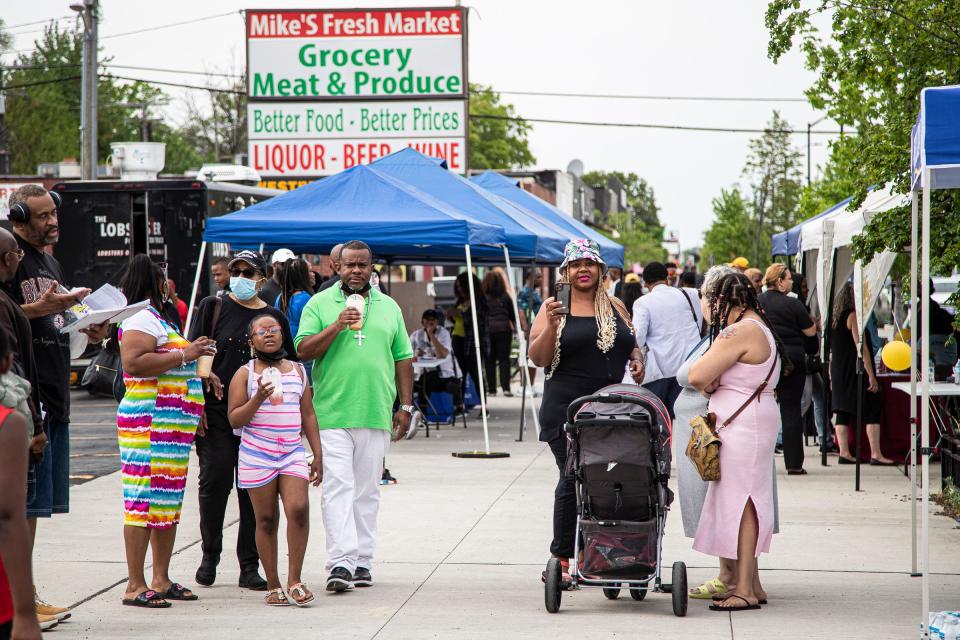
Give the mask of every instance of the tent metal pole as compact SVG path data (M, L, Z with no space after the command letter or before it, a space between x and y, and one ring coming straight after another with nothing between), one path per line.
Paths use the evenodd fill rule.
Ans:
M474 381L480 396L481 404L481 413L484 433L485 453L490 454L486 397L484 385L482 378L483 365L480 352L481 348L480 331L478 324L476 296L473 277L472 259L470 245L466 243L465 248L468 287L471 303L471 313L475 344L475 353L479 380Z
M918 495L917 484L917 398L916 362L917 346L917 287L918 207L917 191L912 191L911 196L911 244L909 294L912 300L910 307L910 325L911 329L910 342L910 366L909 370L910 384L910 422L911 436L910 465L911 497L911 528L912 536L911 573L911 577L919 577L918 568L918 545L917 504Z
M519 363L522 371L521 375L523 383L523 401L526 402L526 395L529 391L531 398L531 407L532 417L538 438L540 431L536 404L532 397L532 386L529 380L529 372L527 358L527 348L526 339L521 326L519 310L517 298L519 294L519 289L516 284L511 264L508 247L504 244L503 248L509 283L515 294L511 298L514 313L515 325L518 340L519 354ZM519 441L523 440L523 427L524 419L522 415Z
M930 444L929 440L930 414L929 410L930 394L930 339L929 335L930 313L930 208L931 172L925 166L922 185L921 236L921 312L921 388L922 398L920 408L921 416L921 462L922 466L921 479L922 503L921 509L922 527L921 549L922 557L922 615L921 628L925 637L929 637L929 575L930 571L929 542L929 472Z
M207 245L207 241L202 241L192 288L188 308L188 312L184 330L184 337L188 336L190 330L201 273L204 265L204 261Z
M854 425L856 430L855 435L855 491L859 492L861 489L861 464L862 436L861 432L863 427L862 412L863 395L862 391L862 387L864 368L864 363L862 358L863 340L862 331L859 337L856 366L857 374L857 417Z

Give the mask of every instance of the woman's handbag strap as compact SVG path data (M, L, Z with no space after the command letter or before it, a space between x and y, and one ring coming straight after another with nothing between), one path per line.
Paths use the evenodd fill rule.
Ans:
M765 378L749 398L726 420L721 424L721 429L727 426L740 415L754 399L758 399L760 395L767 386L772 375L773 370L776 366L779 355L774 346L774 357L770 368Z

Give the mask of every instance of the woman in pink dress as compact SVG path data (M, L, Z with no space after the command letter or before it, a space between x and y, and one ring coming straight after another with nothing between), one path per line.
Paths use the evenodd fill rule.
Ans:
M757 609L767 600L757 573L757 559L761 552L768 552L774 526L772 482L774 448L780 423L780 413L774 393L780 374L783 352L764 315L751 282L741 272L724 276L702 298L703 315L711 324L712 343L708 352L689 369L689 383L710 396L709 409L714 414L722 443L720 450L721 481L710 482L693 547L703 553L737 561L737 590L710 608L723 611Z

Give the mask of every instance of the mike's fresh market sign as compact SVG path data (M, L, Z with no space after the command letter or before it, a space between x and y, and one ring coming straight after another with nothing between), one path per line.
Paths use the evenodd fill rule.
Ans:
M360 164L365 164L408 146L430 156L445 159L450 170L461 173L465 171L466 155L465 140L466 134L465 103L462 99L445 100L334 102L326 101L298 102L251 102L248 106L249 165L262 176L277 177L317 177L338 172Z
M466 97L464 32L464 10L460 8L434 8L430 9L309 10L249 10L247 15L248 94L251 99L296 99L407 98Z

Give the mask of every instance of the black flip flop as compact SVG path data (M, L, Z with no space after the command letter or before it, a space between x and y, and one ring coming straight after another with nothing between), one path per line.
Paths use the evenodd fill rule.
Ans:
M139 594L134 598L130 599L122 598L122 604L126 606L130 606L154 609L162 609L169 608L173 605L169 601L159 602L166 599L163 594L153 590L148 590Z
M751 604L743 597L737 594L730 594L728 598L736 598L742 601L745 606L735 607L724 607L717 605L710 605L709 609L713 611L729 612L761 609L760 604Z
M888 462L884 462L879 460L875 458L872 458L869 464L872 466L896 466L897 463L893 461Z
M722 602L733 594L716 594L710 599L714 602ZM764 605L768 604L767 599L759 599L757 604Z
M195 601L199 599L197 595L193 593L190 589L185 588L182 584L174 582L167 590L167 591L161 594L161 597L168 600L179 601Z
M787 471L788 475L807 475L808 473L806 470L801 468L802 469L788 469Z
M856 460L843 457L844 456L840 456L839 455L838 464L845 465L854 465L856 464Z

